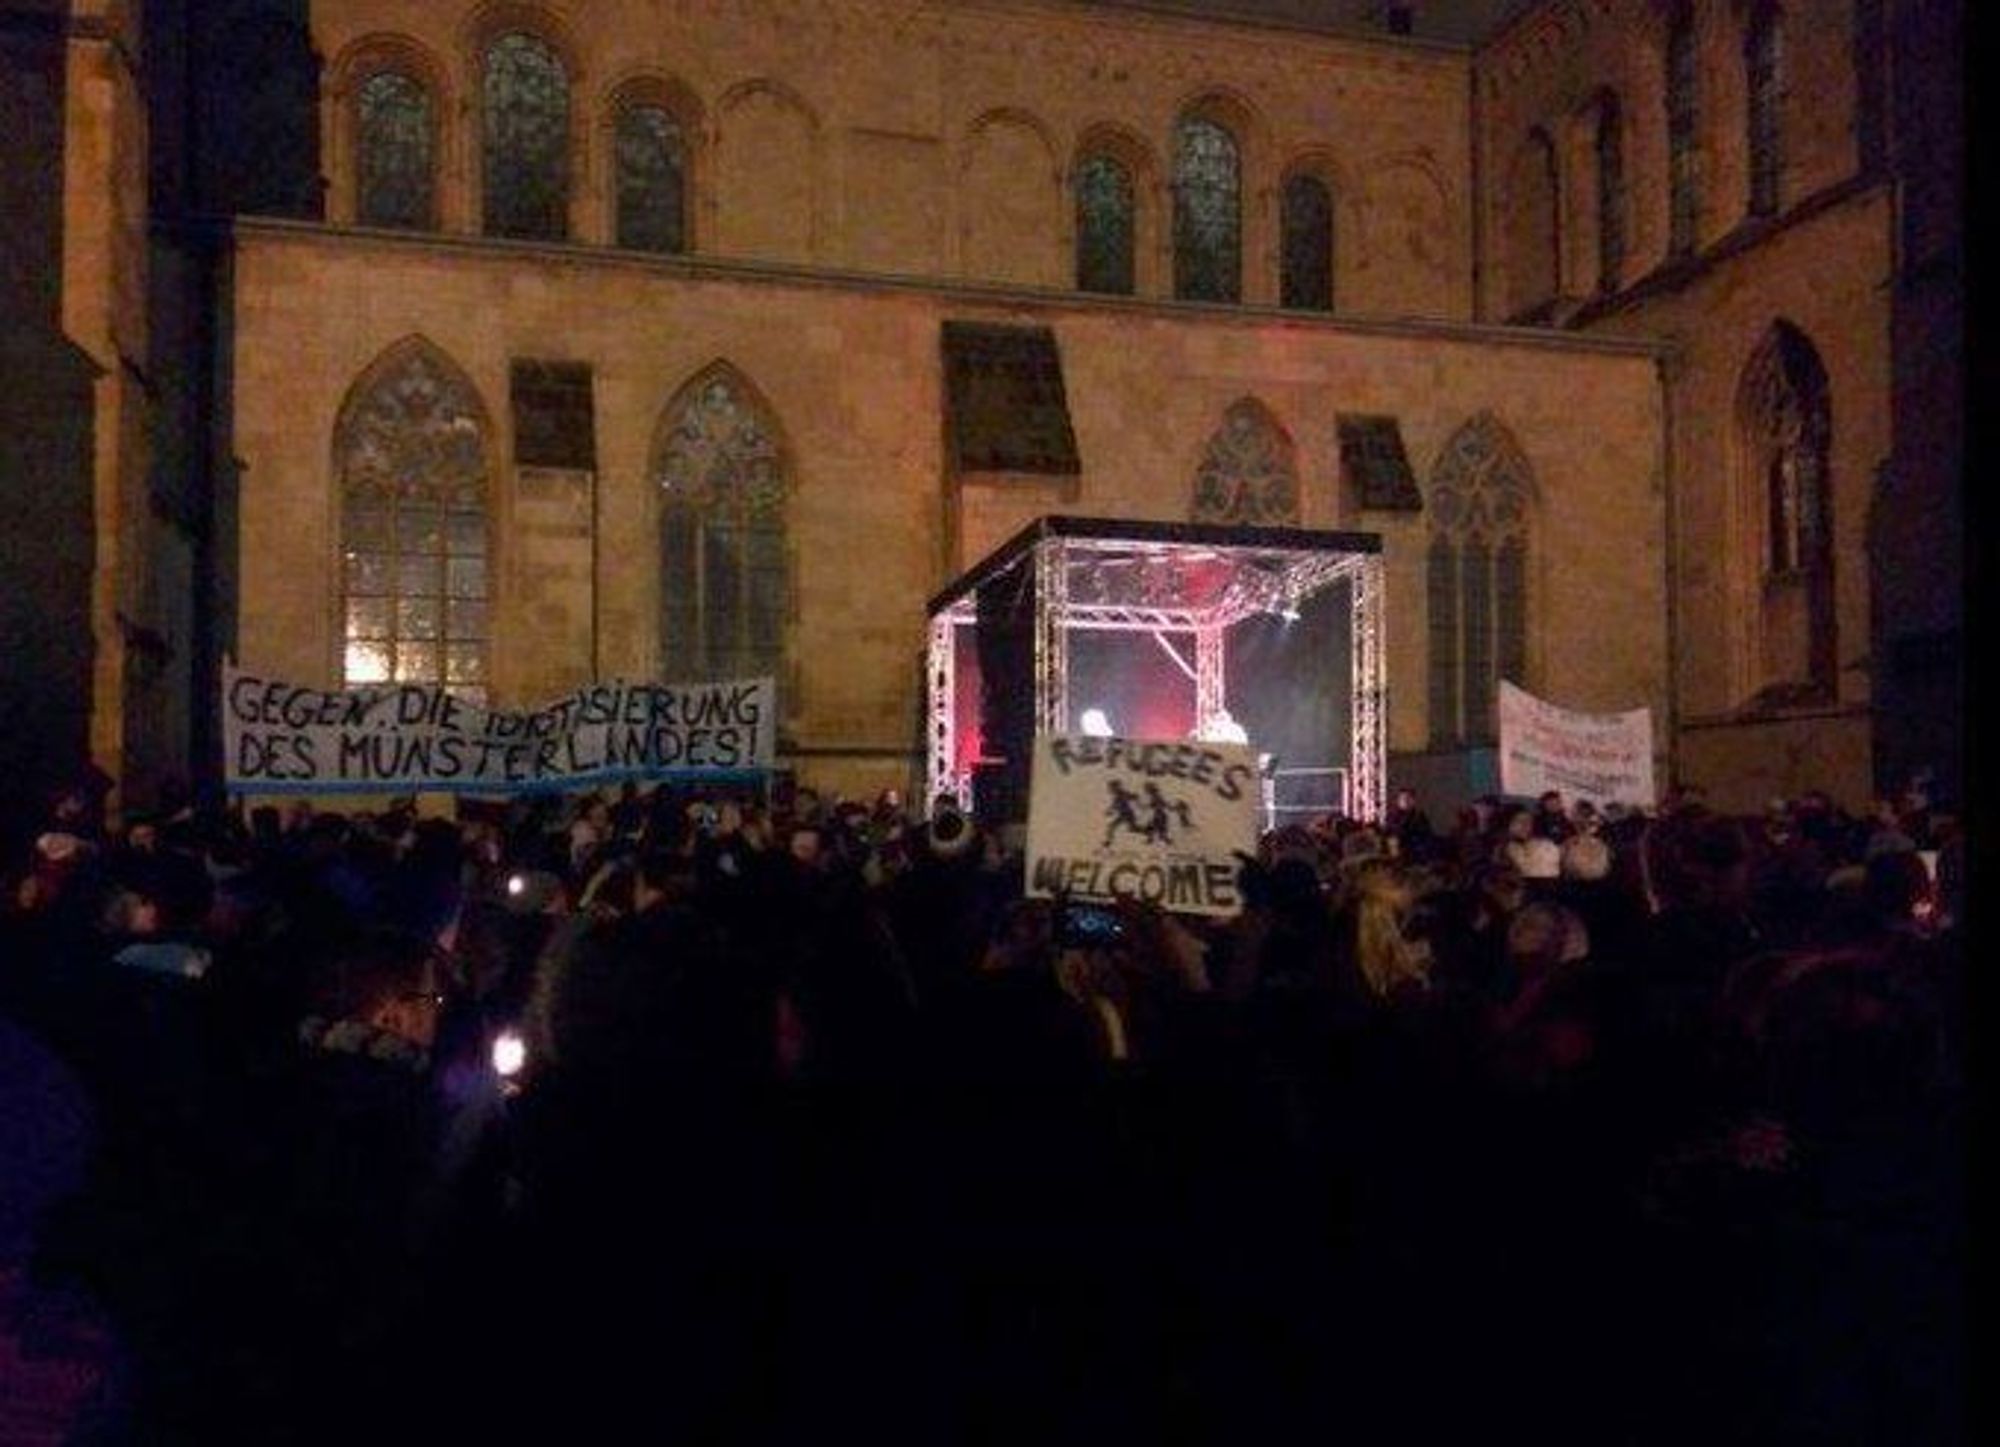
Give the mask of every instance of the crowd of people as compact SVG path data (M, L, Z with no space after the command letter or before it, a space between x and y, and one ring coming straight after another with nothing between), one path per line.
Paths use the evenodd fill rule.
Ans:
M802 1440L855 1431L905 1441L1440 1440L1467 1430L1595 1442L1946 1442L1961 1432L1964 843L1956 820L1917 790L1856 817L1815 794L1733 818L1683 790L1654 811L1493 798L1437 822L1405 791L1380 822L1335 818L1272 832L1242 865L1243 913L1224 922L1024 897L1019 827L984 828L949 801L733 798L668 786L419 809L177 808L108 831L88 790L65 793L1 864L0 1019L74 1095L73 1169L0 1221L45 1317L98 1320L115 1348L75 1441L612 1440L678 1429L689 1441Z

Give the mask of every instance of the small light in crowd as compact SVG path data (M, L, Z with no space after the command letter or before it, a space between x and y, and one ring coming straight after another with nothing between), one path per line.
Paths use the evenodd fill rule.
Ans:
M1289 603L1280 608L1278 615L1284 623L1296 622L1300 616L1298 609Z
M1082 711L1079 726L1082 733L1087 736L1098 737L1113 737L1114 731L1104 710L1097 707L1089 707Z
M525 1042L516 1031L504 1031L494 1039L491 1052L492 1065L495 1073L506 1080L518 1075L524 1067L527 1053Z
M525 890L528 883L524 874L516 873L509 876L506 881L506 889L509 896L519 897Z

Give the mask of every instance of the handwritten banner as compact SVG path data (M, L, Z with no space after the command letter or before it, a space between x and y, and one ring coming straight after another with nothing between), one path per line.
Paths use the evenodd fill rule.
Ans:
M1241 909L1236 852L1254 852L1257 834L1258 780L1254 750L1242 745L1131 740L1080 735L1038 736L1032 766L1026 866L1029 895L1103 901L1131 896L1182 913L1231 916Z
M1649 708L1615 713L1588 713L1562 709L1502 680L1499 685L1498 711L1500 780L1503 793L1526 798L1556 789L1569 799L1651 808L1655 804L1652 719Z
M385 684L331 691L301 686L227 666L221 696L227 785L233 792L460 791L504 793L591 785L618 779L742 773L770 769L775 760L775 681L769 678L690 684L612 682L588 685L541 708L518 711L480 708L433 685Z

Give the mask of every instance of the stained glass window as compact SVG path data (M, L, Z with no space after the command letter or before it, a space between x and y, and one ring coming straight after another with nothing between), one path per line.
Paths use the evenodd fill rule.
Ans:
M1281 305L1294 309L1328 311L1333 309L1333 273L1334 237L1332 196L1326 184L1316 176L1301 173L1286 181L1282 201Z
M499 37L487 49L484 74L484 136L483 179L486 234L558 241L566 236L570 174L569 147L569 80L559 58L545 41L517 31Z
M1776 5L1765 3L1753 9L1744 40L1748 102L1748 143L1750 174L1750 211L1756 215L1766 215L1778 210L1782 179L1782 63L1781 32Z
M426 229L434 223L435 135L432 99L427 89L411 76L385 69L368 77L356 90L356 220L361 225Z
M676 254L687 249L686 225L687 155L684 133L676 117L659 106L631 105L619 110L615 134L617 244L624 248Z
M1666 98L1670 185L1669 250L1675 257L1687 254L1695 246L1698 202L1696 45L1691 8L1681 4L1670 18L1666 51Z
M1183 117L1177 128L1174 164L1175 237L1175 295L1182 299L1228 302L1241 300L1241 165L1237 141L1227 128L1202 116Z
M1491 414L1482 413L1462 427L1449 443L1433 479L1430 502L1432 528L1427 595L1429 615L1431 741L1439 747L1492 743L1495 734L1494 703L1500 678L1526 687L1529 524L1533 487L1527 464L1507 432Z
M1131 169L1114 156L1097 152L1082 159L1076 173L1077 288L1087 292L1129 295L1135 291L1135 192Z
M1294 525L1299 521L1300 504L1293 444L1267 410L1255 400L1246 398L1233 404L1208 443L1196 475L1192 519L1199 522L1266 525Z
M663 494L661 668L669 682L781 674L789 592L784 513L786 482L783 455L773 426L738 378L720 371L695 384L664 423L651 471Z
M1599 286L1601 291L1610 292L1617 290L1624 263L1625 240L1622 118L1616 94L1606 93L1600 101L1594 138L1597 179Z
M455 369L427 349L412 348L378 372L346 405L336 428L335 454L341 501L344 623L343 680L350 685L394 681L441 684L480 704L486 698L488 621L487 451L477 398Z

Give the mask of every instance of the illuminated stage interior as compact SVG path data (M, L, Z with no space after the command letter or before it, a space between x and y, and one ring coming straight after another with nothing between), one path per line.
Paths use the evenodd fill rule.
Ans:
M930 794L951 793L991 820L1025 817L1029 748L1035 733L1100 731L1144 739L1230 738L1233 724L1269 762L1266 826L1334 809L1378 819L1384 808L1386 701L1381 618L1383 575L1380 539L1372 534L1048 517L1023 530L931 601L927 663L927 757Z

